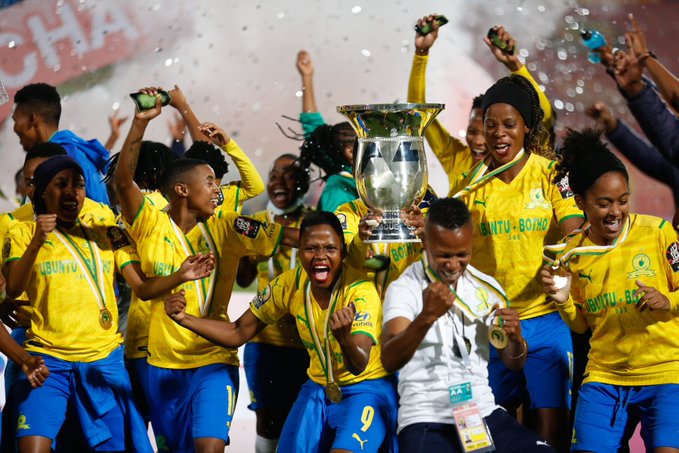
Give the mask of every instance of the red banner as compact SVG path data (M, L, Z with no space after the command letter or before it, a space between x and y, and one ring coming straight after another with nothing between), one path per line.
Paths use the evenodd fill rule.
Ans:
M139 43L144 42L144 33L134 20L133 8L134 2L107 1L82 3L77 0L49 1L28 0L3 9L0 15L0 78L9 94L10 102L0 106L0 123L11 114L13 97L17 90L29 83L44 82L56 85L133 55L140 51Z

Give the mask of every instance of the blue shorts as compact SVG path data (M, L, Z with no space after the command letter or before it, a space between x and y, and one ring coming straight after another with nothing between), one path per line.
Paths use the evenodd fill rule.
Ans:
M641 421L641 435L648 451L661 447L679 448L679 384L671 384L630 387L590 382L581 386L575 417L571 451L592 451L601 452L616 451L628 442L635 429L637 422Z
M490 431L497 453L555 453L556 451L534 433L521 425L503 409L497 409L488 416L484 418ZM404 427L398 435L399 451L410 453L463 453L457 430L453 424L430 423L415 423Z
M238 395L239 379L238 368L232 365L222 364L213 364L202 367L189 369L169 369L148 365L148 380L147 395L152 423L159 451L186 452L194 451L194 439L207 437L221 439L228 444L229 433Z
M65 361L45 354L41 354L50 372L42 387L33 389L24 375L14 386L17 397L19 414L15 426L17 438L32 436L40 436L54 440L62 427L66 418L67 408L77 414L85 437L90 447L97 451L152 451L143 421L134 403L129 377L124 367L122 346L103 359L89 363Z
M301 387L308 378L306 373L309 366L309 355L305 349L276 346L264 343L250 342L245 345L244 356L244 365L251 402L248 408L255 411L262 408L291 408L298 394Z
M555 312L542 316L521 321L522 333L529 347L526 363L522 372L515 372L506 367L495 348L490 346L489 381L497 403L505 407L516 407L528 396L531 402L531 409L550 408L570 408L573 354L572 342L569 328L562 320L559 314Z
M396 447L396 430L398 399L395 377L391 376L382 379L368 380L355 384L342 387L343 399L338 403L332 403L325 396L324 387L310 380L303 385L298 397L284 425L278 445L278 451L285 452L308 453L327 452L333 449L345 449L351 451L376 452L384 445Z
M148 364L146 358L137 358L133 359L125 359L125 363L131 382L133 394L140 412L144 420L148 423L150 416L148 401L146 394L146 390L149 386L148 381Z

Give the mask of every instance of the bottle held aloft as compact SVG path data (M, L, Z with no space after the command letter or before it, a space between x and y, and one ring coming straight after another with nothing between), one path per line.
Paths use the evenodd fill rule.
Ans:
M171 96L165 91L159 90L157 96L147 94L138 92L136 93L131 93L130 96L135 103L137 110L141 111L148 110L154 108L156 104L156 100L158 96L161 98L161 102L163 106L168 105L171 101Z
M421 28L419 25L415 25L415 31L421 35L425 35L433 31L433 26L432 22L426 22ZM434 18L434 22L440 27L448 23L448 19L442 15L435 15Z
M584 30L584 28L580 34L582 39L584 43L591 51L588 55L588 60L591 62L596 64L601 62L601 57L597 50L607 45L607 43L604 36L599 32L595 30Z

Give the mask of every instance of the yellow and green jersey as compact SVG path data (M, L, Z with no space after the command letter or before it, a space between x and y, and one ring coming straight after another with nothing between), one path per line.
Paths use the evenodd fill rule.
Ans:
M300 264L296 248L281 245L273 256L265 260L259 260L257 267L257 281L258 291L262 292L274 278L286 271L295 268ZM296 328L294 319L290 316L285 316L276 323L268 326L250 341L265 343L278 346L303 348ZM289 227L298 229L305 214L314 210L310 207L302 206L298 217ZM268 210L255 213L252 217L262 222L273 222L273 216Z
M435 119L425 132L425 138L448 176L451 190L460 175L470 169L474 164L472 153L468 146L445 129L439 120ZM407 101L413 103L426 103L426 68L429 56L415 54L410 74ZM537 91L544 114L543 123L548 131L553 127L554 116L551 104L524 64L518 71L513 73L524 77L530 81Z
M195 316L228 321L227 309L236 275L240 258L249 255L270 255L274 253L282 237L283 231L280 225L259 222L234 212L224 212L221 217L213 216L206 222L200 222L185 235L166 213L144 201L142 206L127 230L136 244L141 261L142 270L147 277L166 276L178 270L188 255L213 251L216 260L215 269L211 275L201 280L186 282L173 291L184 290L187 303L186 312ZM163 298L151 300L151 309L147 361L154 366L176 369L188 369L216 363L239 365L236 350L217 346L188 330L177 325L165 314Z
M31 305L30 324L27 334L26 349L33 352L46 354L68 361L90 362L105 358L124 341L118 330L118 314L114 286L115 270L120 271L133 260L138 260L123 232L113 221L101 217L95 213L84 213L80 217L77 225L69 230L58 229L48 235L46 242L39 251L34 265L27 278L26 294ZM17 222L9 231L3 254L7 263L20 259L31 242L36 226L34 221ZM102 326L103 307L108 310L109 328Z
M505 290L512 308L518 311L521 319L528 319L556 311L554 304L546 299L538 273L543 265L542 252L544 245L556 243L561 237L559 224L570 217L585 217L577 207L566 179L557 183L553 183L556 162L534 154L526 154L526 163L517 176L508 184L495 177L490 178L460 196L471 212L474 231L473 247L471 264L480 271L495 278ZM468 175L463 175L451 192L449 197L457 193L468 185L479 166L474 166Z
M381 301L373 285L362 272L345 265L342 270L341 283L331 299L328 309L322 309L313 298L312 291L307 291L310 298L311 313L308 312L305 300L309 279L302 267L287 271L276 278L251 302L250 308L261 321L267 324L273 324L287 314L292 315L296 321L296 326L302 341L310 356L310 365L307 373L314 382L325 386L327 379L325 370L326 362L320 357L325 356L325 352L320 354L313 337L316 336L326 352L324 334L329 309L332 313L353 303L356 309L356 313L352 327L352 335L361 334L366 335L374 341L367 368L358 376L352 374L346 369L340 346L327 328L330 345L334 380L340 385L350 385L370 379L376 379L388 375L381 363L379 341L382 328L382 316ZM315 320L312 334L310 319Z
M629 219L629 231L625 240L606 252L597 252L598 247L582 232L567 238L566 248L561 253L567 253L577 247L591 247L585 254L573 256L568 262L572 275L571 297L585 317L592 331L591 346L584 382L599 382L608 384L628 386L668 384L679 384L679 362L676 358L679 346L679 244L675 231L668 222L656 217L632 214ZM670 298L671 307L670 311L639 310L636 305L640 297L637 280Z
M9 229L15 224L21 222L34 220L35 216L34 209L32 203L28 202L18 208L14 211L0 216L0 239L4 244ZM110 221L115 219L115 215L107 205L85 198L80 217L84 218L93 214L101 220L105 220ZM20 306L17 310L17 315L18 325L24 327L28 327L30 323L31 309L30 305ZM16 299L23 301L29 300L25 292ZM1 259L0 267L4 267L4 258Z

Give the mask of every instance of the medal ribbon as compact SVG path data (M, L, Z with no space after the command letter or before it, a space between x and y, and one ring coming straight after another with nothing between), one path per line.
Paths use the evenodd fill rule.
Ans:
M214 289L216 278L215 278L218 267L216 264L209 277L209 282L207 290L205 286L204 278L199 281L194 281L201 317L204 317L208 308L211 304L211 300ZM169 215L170 220L173 230L184 251L187 259L191 255L190 250L191 246L185 236ZM197 226L206 242L210 251L216 256L216 247L207 231L205 226L201 222L197 222ZM205 292L205 298L202 297Z
M528 156L522 147L513 160L486 174L492 159L490 155L480 164L478 166L470 179L470 183L464 188L451 197L453 198L457 198L469 192L481 184L498 174L514 166Z
M559 259L552 259L546 255L546 252L551 252L557 255L561 254L565 249L568 243L564 242L559 244L552 245L548 245L543 248L543 259L553 267L558 269L562 265L567 265L570 260L576 256L588 255L599 256L604 254L612 250L626 241L631 227L631 221L628 215L625 225L621 234L615 239L611 245L601 246L587 246L575 247L564 254ZM592 226L587 222L582 228L572 232L568 237L573 237L581 232L585 232Z
M448 288L455 297L454 304L460 308L470 319L481 319L486 316L498 306L501 308L506 308L509 306L509 302L505 295L497 288L496 288L490 283L469 272L468 275L480 282L482 286L496 294L501 303L496 305L487 313L477 313L461 298L452 285L448 285ZM427 252L423 251L421 255L421 261L425 274L430 282L441 281L441 279L431 267L428 262Z
M342 275L334 285L330 297L331 303L327 311L324 323L323 337L325 344L321 343L316 327L313 315L313 309L311 300L310 285L310 281L307 281L305 292L305 305L306 313L309 324L309 329L319 357L322 368L326 376L328 384L334 382L332 370L332 357L330 349L330 342L328 338L329 322L330 318L334 312L339 298L339 293L338 289L343 278Z
M269 280L273 280L276 276L274 264L273 256L269 258L268 262ZM290 260L289 269L295 269L297 260L297 248L291 247L291 256ZM269 219L270 223L276 223L274 219L274 215L280 215L282 214L277 214L273 211L267 205L267 215ZM298 227L298 219L289 227ZM301 200L299 200L299 203L295 204L295 210L298 209L301 204ZM271 202L268 203L275 208Z
M100 311L106 309L105 300L101 291L100 285L104 283L103 266L98 246L90 237L86 228L85 229L78 218L77 222L80 227L87 242L90 253L92 266L90 266L79 248L66 232L57 227L53 232L66 248L75 260L80 270L84 276L98 304Z

